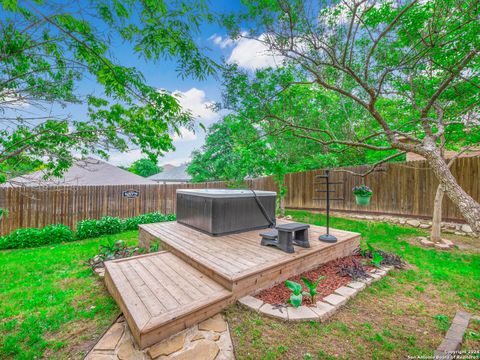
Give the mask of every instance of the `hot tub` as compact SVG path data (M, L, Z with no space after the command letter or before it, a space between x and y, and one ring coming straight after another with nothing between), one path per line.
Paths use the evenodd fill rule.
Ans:
M269 222L256 201L255 196L251 190L217 189L180 189L176 191L177 201L177 208L176 210L177 222L184 224L212 235L218 235L265 228L269 227ZM269 191L255 191L257 198L264 208L266 213L270 219L274 219L275 215L275 209L276 193Z

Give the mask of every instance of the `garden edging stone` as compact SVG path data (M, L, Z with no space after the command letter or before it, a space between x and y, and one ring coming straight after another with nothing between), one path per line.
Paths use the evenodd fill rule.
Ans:
M280 305L273 305L265 302L250 295L238 299L238 303L243 306L266 316L285 321L318 321L322 322L326 320L331 316L351 298L355 296L373 282L379 280L394 268L391 266L383 266L379 269L375 269L370 272L370 278L357 281L353 281L337 289L331 294L316 303L316 306L301 306L297 308Z

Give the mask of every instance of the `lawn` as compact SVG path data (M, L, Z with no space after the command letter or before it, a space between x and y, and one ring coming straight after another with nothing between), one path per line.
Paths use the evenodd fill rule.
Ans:
M393 251L403 256L410 264L407 270L393 272L381 281L373 285L350 302L327 323L308 323L288 324L273 320L233 305L226 311L238 359L397 359L412 355L431 354L441 341L457 309L462 309L479 314L480 308L480 252L455 250L444 252L419 247L412 238L424 233L420 230L395 226L390 224L333 218L332 227L360 232L365 240L384 250ZM81 358L120 312L100 279L84 264L85 260L97 253L99 245L121 239L132 245L137 243L137 230L114 235L45 247L0 252L0 358L32 359L41 357L66 359ZM292 210L289 214L299 221L325 225L324 215ZM480 348L477 332L479 324L473 324L467 342L468 348Z
M394 251L410 263L407 269L393 272L380 282L374 284L351 301L326 323L306 322L294 324L285 323L260 316L253 312L234 305L227 312L238 359L396 359L405 358L409 355L432 355L434 350L440 343L456 311L461 309L478 314L480 309L480 253L456 250L445 252L420 247L411 238L426 234L420 230L401 227L389 224L334 218L331 223L332 227L360 232L364 240L383 250ZM301 211L289 211L295 220L325 226L325 216ZM479 338L473 333L468 334L467 344L469 348L480 348Z
M106 291L102 281L83 262L98 253L99 245L121 239L132 245L137 243L138 231L130 231L119 234L69 243L47 246L38 248L4 251L0 251L0 358L15 358L19 359L48 358L63 359L82 358L90 346L97 340L99 336L119 314L119 310L113 300Z

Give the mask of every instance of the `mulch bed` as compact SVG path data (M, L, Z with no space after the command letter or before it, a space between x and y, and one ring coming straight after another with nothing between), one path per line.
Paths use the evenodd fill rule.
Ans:
M353 255L343 258L334 260L321 265L314 269L293 277L289 278L289 280L294 281L302 285L303 290L307 292L307 289L301 280L301 277L305 277L312 281L316 281L320 276L324 276L325 278L321 280L317 288L318 295L316 296L315 301L331 294L339 287L344 286L352 281L351 276L340 276L338 273L342 265L351 265L354 259L362 263L370 260L359 255ZM254 296L265 302L273 305L280 304L285 304L290 297L291 292L283 282L271 288L263 290ZM312 305L309 297L304 296L302 305ZM373 267L366 265L364 267L368 270Z

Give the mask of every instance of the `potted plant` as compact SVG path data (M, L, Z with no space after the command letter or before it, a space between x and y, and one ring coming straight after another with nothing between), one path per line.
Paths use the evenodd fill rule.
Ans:
M4 217L8 216L8 210L6 209L0 208L0 220Z
M355 186L353 189L353 193L355 196L357 205L362 205L362 206L370 204L370 200L373 193L371 189L367 186L365 185L361 185L359 186Z

